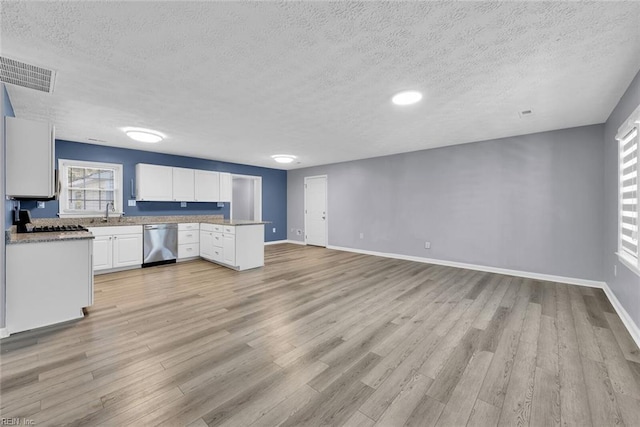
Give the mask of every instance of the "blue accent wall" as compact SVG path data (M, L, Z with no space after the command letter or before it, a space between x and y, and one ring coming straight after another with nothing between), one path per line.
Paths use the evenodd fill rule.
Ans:
M204 203L188 202L186 208L181 208L179 202L137 202L135 207L127 207L127 201L136 197L131 191L132 179L135 187L135 164L143 163L225 172L262 177L262 219L273 223L265 225L265 241L286 240L287 214L287 173L283 170L274 169L189 157L122 148L118 148L60 140L56 140L56 169L58 159L66 159L123 164L124 210L126 216L183 215L200 215L217 214L229 218L229 202L219 209L216 203ZM21 202L21 208L30 210L33 218L57 218L58 208L58 200L46 201L45 208L38 208L35 200ZM271 232L275 226L276 233Z
M2 94L3 116L2 120L4 121L4 117L8 116L11 117L15 117L14 111L9 97L8 93L4 84L2 84ZM12 203L7 201L4 206L5 206L5 220L4 229L11 227L12 223ZM4 135L1 135L2 140L2 144L0 149L5 150L6 144L5 140ZM4 174L6 169L4 164L2 167L2 173ZM2 196L4 199L4 189L2 192ZM4 124L2 128L4 131Z

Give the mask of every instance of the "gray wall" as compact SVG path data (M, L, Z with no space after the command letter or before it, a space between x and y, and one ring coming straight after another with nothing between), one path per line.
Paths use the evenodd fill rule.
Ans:
M305 176L328 174L329 245L430 258L591 280L603 280L601 243L603 222L603 124L548 132L296 170L288 171L288 240L304 240L292 230L303 229L303 181ZM426 240L431 242L431 250L423 249Z
M254 194L254 180L252 179L233 177L232 180L232 187L233 193L232 202L233 220L254 220L255 201Z
M618 223L618 169L617 162L618 150L615 138L619 127L640 104L640 71L632 82L605 124L604 145L605 217L603 255L605 280L622 305L632 318L637 326L640 327L640 278L623 264L619 262L615 253L617 249ZM617 276L614 276L614 264L617 269Z

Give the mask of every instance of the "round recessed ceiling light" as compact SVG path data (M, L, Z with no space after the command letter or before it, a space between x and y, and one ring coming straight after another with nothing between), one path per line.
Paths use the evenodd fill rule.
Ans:
M159 132L152 130L140 128L125 128L124 131L128 137L136 141L147 143L157 143L161 141L165 138L165 135Z
M415 91L403 91L393 96L392 101L394 104L402 106L414 104L420 101L423 96L421 92Z
M293 155L279 154L270 156L276 161L276 162L285 164L292 163L297 157Z

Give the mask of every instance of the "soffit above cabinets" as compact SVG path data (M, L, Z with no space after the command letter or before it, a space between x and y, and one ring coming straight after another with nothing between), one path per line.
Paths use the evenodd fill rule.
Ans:
M295 168L604 122L640 67L640 2L130 2L4 2L1 13L2 56L54 70L56 78L54 93L48 94L18 86L7 85L17 117L55 122L59 139L179 154L269 167ZM165 133L167 138L154 146L133 142L121 131L126 126L146 127ZM389 101L396 92L411 89L422 91L425 97L416 105L398 108ZM270 156L279 153L295 154L298 160L288 165L276 164ZM519 112L532 109L536 114L524 120Z

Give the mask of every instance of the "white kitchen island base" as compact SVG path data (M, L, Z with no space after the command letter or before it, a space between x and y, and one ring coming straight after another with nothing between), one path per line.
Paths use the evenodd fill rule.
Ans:
M93 239L81 239L47 242L16 244L9 244L6 248L6 329L10 334L63 322L83 317L83 308L93 304L93 276L92 261Z
M264 266L264 223L236 225L207 224L202 223L200 227L200 256L208 260L239 271L257 268Z

